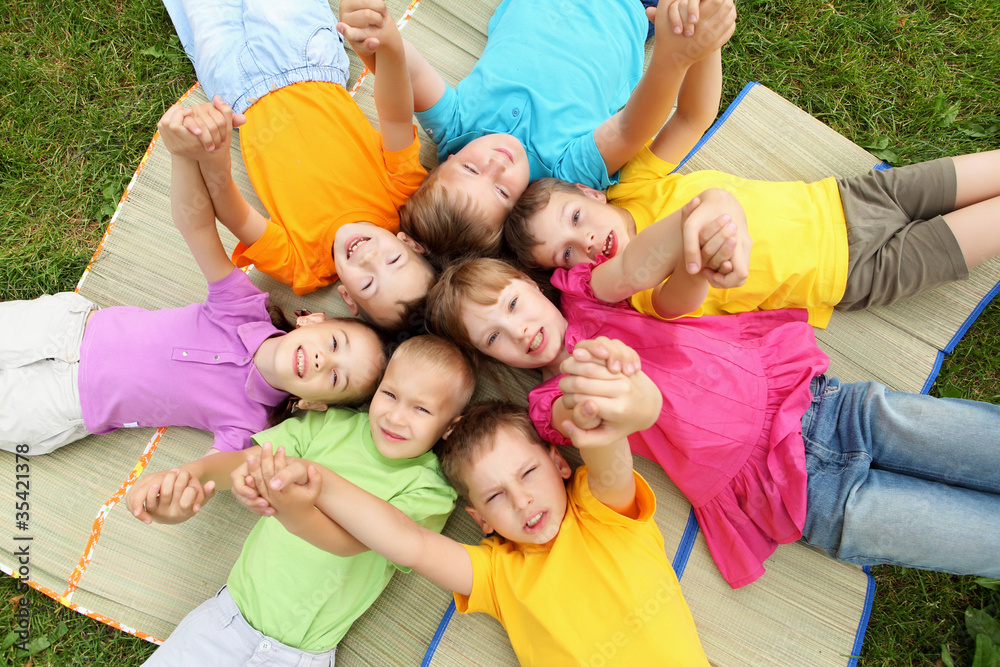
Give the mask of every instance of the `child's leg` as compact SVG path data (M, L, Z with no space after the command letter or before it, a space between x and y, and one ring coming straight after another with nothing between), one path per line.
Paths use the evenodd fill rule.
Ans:
M1000 253L1000 149L952 158L956 174L956 197L955 210L943 216L957 239L969 268L975 267Z
M257 631L243 617L227 589L223 588L218 594L189 613L153 655L144 663L144 667L177 667L189 665L211 665L221 667L240 667L251 664L301 665L311 667L334 666L334 650L317 655L293 649Z
M34 455L43 454L89 435L84 426L78 390L78 362L85 324L88 316L97 306L78 294L70 292L44 296L31 301L0 302L0 450L17 451L18 446L27 445L27 450L21 449L19 453Z
M924 395L888 391L878 383L841 384L832 378L825 392L820 393L803 420L807 464L809 502L804 539L838 558L859 564L889 563L966 574L1000 577L1000 532L995 528L1000 512L1000 443L995 435L1000 431L1000 406L981 402L934 398Z
M342 85L346 82L349 65L342 38L336 31L336 19L326 0L292 0L288 3L269 0L210 0L165 0L165 4L185 49L209 98L218 93L236 112L244 112L259 97L290 84L303 81L326 81Z

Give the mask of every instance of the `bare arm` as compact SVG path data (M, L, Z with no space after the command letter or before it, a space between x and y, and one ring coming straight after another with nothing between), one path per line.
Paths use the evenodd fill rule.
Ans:
M349 0L341 3L341 20L337 28L371 72L377 76L377 70L380 66L376 56L382 44L381 33L391 21L384 0ZM402 39L412 92L413 108L418 112L427 110L440 100L446 89L446 83L440 75L419 51L408 40Z
M302 480L305 472L310 484L321 482L322 490L316 505L323 513L350 533L362 543L397 565L410 568L437 584L458 593L468 595L472 588L472 564L468 552L460 543L421 526L391 504L359 488L332 471L312 463L305 467L303 462L295 461L277 475L271 483L272 488Z
M730 38L735 26L735 9L731 0L706 0L700 8L701 15L697 33L692 36L676 35L670 29L667 3L660 3L656 13L656 41L651 62L623 109L595 129L595 142L605 162L608 173L616 173L663 126L677 98L682 83L693 65L719 49Z
M663 160L675 164L682 160L711 126L717 116L722 92L722 73L721 50L717 50L705 58L697 62L690 67L682 83L678 97L676 110L656 136L650 146L651 151Z

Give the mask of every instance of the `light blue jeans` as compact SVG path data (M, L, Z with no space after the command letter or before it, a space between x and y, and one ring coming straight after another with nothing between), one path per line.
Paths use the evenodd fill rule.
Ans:
M835 558L860 565L890 564L955 573L1000 577L1000 406L974 401L935 398L924 395L892 391L875 382L849 384L821 376L813 379L813 403L802 419L808 477L808 511L802 540L822 549Z
M217 93L237 112L243 112L263 95L291 84L306 81L321 81L344 85L347 80L349 64L342 37L335 29L337 20L326 0L163 0L185 51L194 64L199 80L210 100Z

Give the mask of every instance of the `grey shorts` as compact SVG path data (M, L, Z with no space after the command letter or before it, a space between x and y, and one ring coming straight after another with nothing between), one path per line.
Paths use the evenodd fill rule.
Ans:
M189 667L193 665L203 665L215 667L237 667L247 665L274 665L292 667L332 667L335 663L335 649L320 653L307 652L287 646L255 630L243 617L227 589L223 587L216 596L202 604L187 615L161 646L143 665L147 667Z
M17 451L18 446L28 445L27 455L44 454L88 435L84 426L78 390L79 353L87 317L98 306L78 294L69 292L43 296L31 301L0 302L0 450Z
M961 248L942 215L954 211L957 194L957 179L953 161L949 157L937 160L881 171L872 171L860 176L837 180L846 218L849 249L848 277L844 297L837 305L837 309L852 310L886 304L949 281L967 278L969 273Z

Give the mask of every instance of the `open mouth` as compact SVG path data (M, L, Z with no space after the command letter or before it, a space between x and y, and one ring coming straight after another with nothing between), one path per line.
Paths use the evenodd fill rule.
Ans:
M304 349L301 346L297 348L296 355L295 371L297 376L300 378L304 378L306 370L306 357Z
M353 254L361 245L370 240L370 237L360 236L356 236L349 239L345 249L347 259L350 259Z
M618 244L615 232L611 231L607 237L602 249L602 253L606 258L614 257L616 253Z
M524 525L527 532L532 533L540 530L542 521L545 515L545 511L541 511L527 520Z
M544 331L544 327L538 331L536 335L532 340L528 348L528 352L532 353L539 349L544 342L545 336Z

